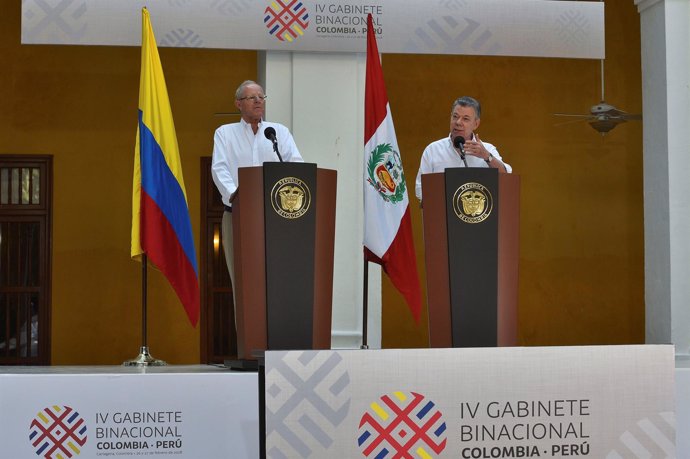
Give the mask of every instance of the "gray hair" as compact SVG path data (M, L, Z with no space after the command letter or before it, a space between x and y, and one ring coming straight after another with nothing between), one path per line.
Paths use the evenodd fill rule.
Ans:
M235 96L236 100L239 100L242 96L244 89L248 86L252 85L256 85L262 88L262 92L263 92L263 88L259 84L252 80L246 80L240 84L236 91Z
M457 106L470 107L474 109L477 119L481 118L481 107L479 102L475 99L471 97L467 96L462 96L455 100L452 106L451 111L451 115Z

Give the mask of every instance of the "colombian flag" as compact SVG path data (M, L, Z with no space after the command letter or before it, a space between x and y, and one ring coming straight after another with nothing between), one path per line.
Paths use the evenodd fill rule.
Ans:
M165 275L182 303L192 325L196 326L199 316L199 304L200 296L195 248L174 125L164 77L148 10L142 8L142 41L138 120L134 162L133 187L133 206L131 256L137 258L144 253Z

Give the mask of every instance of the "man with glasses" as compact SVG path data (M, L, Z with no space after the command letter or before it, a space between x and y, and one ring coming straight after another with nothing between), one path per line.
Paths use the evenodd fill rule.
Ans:
M422 193L421 176L428 173L443 172L446 168L459 167L487 167L496 168L501 172L512 173L511 166L503 162L495 146L486 142L482 142L475 131L480 125L481 107L478 101L471 97L465 96L455 100L451 108L450 129L450 135L434 142L427 146L422 155L420 166L416 179L415 192L418 199L422 202ZM455 140L461 137L463 141Z
M218 128L215 133L212 160L212 176L215 184L220 192L225 209L222 220L222 239L225 256L234 292L234 276L232 236L232 202L239 187L238 174L238 167L260 166L265 162L283 161L288 162L304 162L288 128L281 124L264 121L264 117L266 96L262 87L254 81L246 80L238 87L235 94L235 105L241 114L241 120L237 123L227 124ZM281 159L274 149L273 141L269 140L270 134L266 134L267 129L272 134L277 144Z

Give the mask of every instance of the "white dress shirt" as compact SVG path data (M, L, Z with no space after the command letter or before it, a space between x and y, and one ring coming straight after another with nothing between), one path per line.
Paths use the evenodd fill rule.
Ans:
M237 123L223 125L216 130L214 138L214 146L212 160L212 177L222 196L223 205L231 206L230 198L239 186L238 173L238 167L260 166L265 162L279 162L271 141L265 137L264 130L269 126L275 128L278 148L284 162L304 162L288 128L281 124L264 121L259 123L259 128L254 135L251 125L242 119Z
M421 178L422 174L440 172L444 172L446 168L465 167L460 155L453 146L452 140L449 136L431 143L425 149L422 156L415 184L415 193L420 202L422 199L422 189ZM465 159L467 163L467 167L487 168L490 166L481 158L470 155L465 155ZM489 143L482 141L483 145L489 153L496 158L503 161L495 146ZM508 164L504 162L504 164L508 173L512 172L512 167Z

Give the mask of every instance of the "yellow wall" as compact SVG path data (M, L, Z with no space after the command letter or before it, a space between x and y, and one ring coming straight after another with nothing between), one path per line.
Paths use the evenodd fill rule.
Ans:
M644 337L641 129L639 122L619 126L603 139L585 123L557 127L552 112L585 112L599 100L599 62L588 60L438 56L384 55L383 67L408 181L412 185L424 145L447 134L450 103L462 93L480 98L484 111L480 136L496 145L523 180L520 277L520 342L527 345L643 342ZM52 364L117 364L136 355L140 341L140 265L129 258L132 167L138 93L139 48L115 47L20 46L20 0L4 1L0 22L0 153L54 154ZM232 110L233 89L244 79L256 77L256 52L162 48L160 52L175 118L194 233L199 241L199 157L211 154L213 131L219 124L236 120L212 116L214 112ZM632 2L607 3L607 101L632 112L641 111L639 17ZM158 272L149 270L149 344L154 355L171 363L199 362L199 330L191 327L171 288ZM426 312L419 327L415 326L398 295L384 279L384 345L388 347L426 347ZM420 214L414 205L413 218L420 270L424 273Z
M0 153L54 154L52 325L52 364L116 364L136 356L141 339L141 264L130 260L131 190L141 48L131 47L20 46L20 0L4 1L0 24ZM233 111L234 90L243 79L256 77L256 52L176 49L161 48L160 52L176 126L193 229L199 249L200 157L211 155L214 129L221 123L237 120L213 116L214 112ZM149 269L149 345L153 354L172 363L193 363L199 361L199 328L192 328L179 302L160 272Z
M472 95L482 102L482 123L478 131L482 139L495 144L504 158L522 178L520 242L519 342L524 345L556 345L634 343L644 342L644 280L642 168L642 131L640 121L621 124L603 138L584 122L557 126L568 119L551 116L556 112L585 113L600 100L600 62L591 60L450 56L383 55L383 69L409 187L413 187L421 153L427 144L448 134L451 101L462 95ZM639 17L633 1L606 1L606 101L632 113L642 112ZM402 300L390 283L384 278L383 337L384 347L420 347L427 342L427 318L424 314L421 327L416 327ZM419 268L424 271L421 213L415 204L412 213Z

